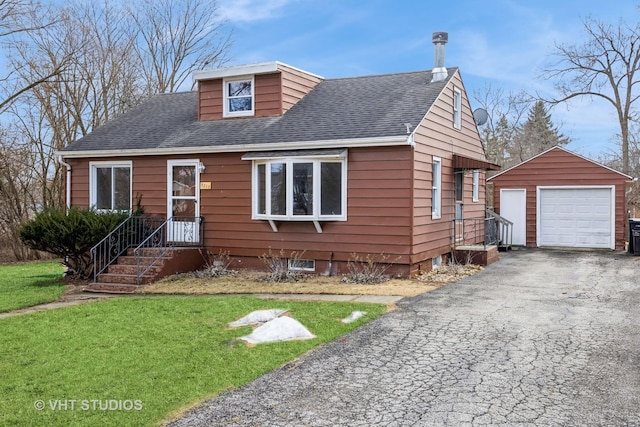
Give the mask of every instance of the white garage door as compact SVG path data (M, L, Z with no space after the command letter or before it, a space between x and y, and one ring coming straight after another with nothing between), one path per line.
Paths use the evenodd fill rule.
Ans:
M538 246L578 247L583 248L615 248L613 227L614 221L614 193L611 187L600 188L578 187L576 188L538 188L538 221L537 228Z

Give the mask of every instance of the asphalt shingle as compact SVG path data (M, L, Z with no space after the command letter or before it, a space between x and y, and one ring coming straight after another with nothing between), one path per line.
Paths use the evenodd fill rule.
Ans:
M266 149L270 143L303 142L406 135L406 122L415 127L420 122L449 79L431 84L431 70L425 71L324 80L287 112L281 116L209 121L197 121L197 92L189 92L158 95L68 146L64 152L136 149L145 150L254 144L264 144ZM449 78L456 72L457 68L449 68Z

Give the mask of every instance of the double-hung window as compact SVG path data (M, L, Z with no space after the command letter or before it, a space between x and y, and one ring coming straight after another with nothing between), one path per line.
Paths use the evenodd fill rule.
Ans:
M112 211L123 210L131 210L132 164L129 160L124 162L90 162L90 205L97 210L108 210Z
M437 157L433 157L432 166L432 219L437 219L441 218L442 192L442 162L441 158Z
M460 130L461 128L461 110L462 94L460 89L454 87L453 102L453 128Z
M254 115L254 90L255 84L254 79L251 75L250 77L227 79L224 80L224 117L250 116Z
M479 200L479 170L473 170L472 192L472 201L474 202L478 202Z
M253 219L300 221L337 220L346 220L346 150L339 154L325 157L311 157L301 156L281 158L276 157L264 158L248 155L242 158L253 160Z

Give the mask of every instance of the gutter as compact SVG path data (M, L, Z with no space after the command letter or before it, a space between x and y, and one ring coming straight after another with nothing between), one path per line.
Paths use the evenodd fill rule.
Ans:
M382 146L413 145L413 134L396 136L369 138L361 138L326 140L301 142L284 142L260 144L247 144L212 146L168 147L161 147L146 149L103 150L61 151L56 152L60 160L63 154L66 158L107 157L116 157L146 155L165 155L226 153L237 152L290 150L340 148L371 147Z
M66 167L66 193L65 198L67 211L71 206L71 165L63 161L63 156L60 154L58 154L57 161L62 165Z

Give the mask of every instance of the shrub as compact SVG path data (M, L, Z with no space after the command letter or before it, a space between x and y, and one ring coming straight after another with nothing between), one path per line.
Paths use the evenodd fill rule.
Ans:
M228 269L232 261L229 251L225 251L221 249L217 255L207 251L205 259L205 265L203 269L194 272L193 276L197 278L215 278L227 276L233 274L235 271Z
M287 258L283 249L281 249L278 254L272 252L270 247L268 254L262 254L259 258L267 267L270 271L269 275L264 278L264 281L271 282L285 282L298 281L303 277L301 272L289 270L289 259L293 260L294 263L304 255L305 251L300 252L294 251L291 252L289 257Z
M48 209L40 213L32 220L23 225L20 230L20 238L24 244L32 249L47 252L64 259L63 263L69 268L69 274L83 279L92 278L93 268L90 249L99 242L128 217L129 213L117 212L99 213L92 209L86 210L75 208L70 208L67 213L63 210Z
M342 280L344 283L361 284L375 284L387 281L390 277L385 273L392 265L388 260L389 256L382 254L376 256L369 254L365 257L353 252L347 264L348 273L343 276Z

